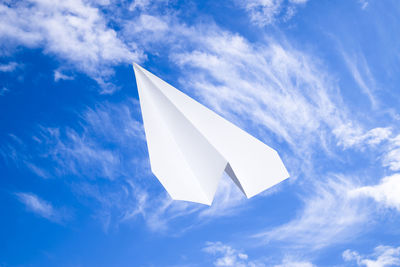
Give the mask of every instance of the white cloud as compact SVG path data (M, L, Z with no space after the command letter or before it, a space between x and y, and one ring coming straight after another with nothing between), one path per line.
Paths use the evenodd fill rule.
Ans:
M0 72L11 72L15 70L18 66L19 64L15 62L10 62L6 64L0 64Z
M396 147L395 149L392 149L385 155L384 160L384 165L389 167L391 170L395 171L399 171L400 169L400 147Z
M99 9L82 0L53 1L45 0L30 0L28 1L14 1L8 4L4 3L0 4L0 33L1 39L7 40L7 44L21 44L32 48L43 47L45 53L54 54L90 76L103 85L103 92L108 92L114 89L107 84L107 80L113 73L112 66L129 63L133 61L139 61L142 56L136 49L135 44L126 44L119 37L116 31L107 26L107 22Z
M343 124L334 129L333 133L338 137L338 145L345 147L343 148L348 148L356 146L360 146L362 147L366 145L375 146L380 144L384 141L389 140L392 134L392 130L390 127L386 128L378 127L370 130L366 132L359 126L355 126L350 123L346 123L348 124Z
M228 245L224 244L220 242L207 242L205 248L204 246L203 251L209 254L213 255L218 257L213 262L214 266L227 266L244 267L248 266L253 267L259 266L257 267L265 266L263 263L250 261L248 255L237 250Z
M315 267L315 265L310 262L304 261L295 261L288 259L284 259L282 263L277 265L274 265L274 267Z
M134 11L137 10L143 12L143 11L147 11L147 12L151 9L157 9L157 6L168 3L169 0L135 0L133 1L132 1L128 8L130 11Z
M64 74L59 70L55 70L54 73L54 81L59 82L57 81L64 80L73 80L74 78L75 77Z
M138 9L141 10L146 9L149 5L150 7L151 1L147 0L134 0L129 7L130 10L134 10Z
M319 183L314 187L309 190L314 193L304 197L304 207L293 220L285 224L264 231L253 236L260 239L265 243L280 242L284 244L285 248L314 250L329 246L335 243L341 243L358 234L366 229L365 224L369 217L368 207L364 206L350 195L351 190L355 187L344 177L335 177Z
M363 149L367 146L372 147L379 148L378 152L375 152L382 161L382 165L389 168L392 171L400 171L400 135L394 135L391 127L384 128L380 127L374 128L368 131L364 131L360 126L354 126L350 123L339 125L333 132L339 141L336 143L346 149L349 148L359 148Z
M375 267L383 267L396 266L400 266L400 247L395 248L390 246L377 246L374 251L371 255L360 255L358 252L349 250L344 251L342 255L344 260L347 262L356 261L358 266Z
M379 184L372 186L367 186L361 187L351 191L351 194L355 196L365 196L373 198L376 201L380 203L385 206L397 209L399 212L400 210L400 174L394 174L394 175L383 178Z
M124 21L123 26L122 24L124 38L128 41L136 43L140 47L146 50L146 52L156 54L154 55L159 55L161 49L169 49L163 46L176 44L183 41L179 39L179 35L186 29L180 27L182 26L176 24L171 17L167 16L154 15L145 13L141 13L135 20Z
M245 9L248 13L250 18L253 23L259 26L264 26L275 23L278 19L282 15L284 20L288 20L295 14L297 6L305 4L309 0L291 0L287 1L281 0L252 0L241 2L237 1L239 6Z
M389 148L388 148L386 153L383 158L383 165L389 167L390 170L395 171L399 171L400 169L400 135L398 135L390 139L390 143Z
M231 246L218 241L219 242L207 242L205 248L204 246L203 251L215 257L213 261L213 266L218 266L253 267L263 267L267 266L280 267L315 267L311 262L305 261L296 260L292 258L288 257L284 258L280 264L274 265L270 262L274 261L270 258L262 258L255 260L251 260L247 254L240 250L235 249Z
M124 103L114 104L106 103L97 105L93 108L88 108L80 114L76 114L77 118L75 127L54 127L38 126L32 137L32 142L29 146L11 134L6 146L0 147L1 154L6 160L27 168L37 175L45 178L69 175L91 179L100 178L114 180L133 172L136 168L133 162L132 153L135 149L143 150L144 132L141 124L134 116L138 114L138 100L127 99ZM123 154L128 157L122 161Z
M282 0L269 0L265 1L259 0L253 0L251 1L247 1L244 6L247 12L249 12L250 17L251 21L257 24L257 25L264 26L268 24L272 24L281 11Z
M158 33L167 31L169 27L167 23L160 18L155 16L144 14L142 14L137 21L131 26L135 26L134 27L133 31L137 32L148 31L153 31Z
M61 222L66 218L65 214L61 211L55 209L50 203L45 201L41 199L37 196L31 193L26 193L20 192L15 194L18 197L19 201L23 203L26 207L27 209L36 214L51 221L57 222Z

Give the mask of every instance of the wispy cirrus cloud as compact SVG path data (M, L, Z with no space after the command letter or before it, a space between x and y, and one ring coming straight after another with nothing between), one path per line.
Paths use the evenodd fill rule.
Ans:
M366 95L369 100L372 107L376 109L379 103L376 96L375 97L377 87L376 82L370 68L368 63L364 55L360 53L359 54L351 55L347 54L342 47L341 52L344 59L345 64L346 64L354 80L360 89L363 94Z
M104 103L91 108L84 109L81 113L76 112L77 122L73 127L64 126L54 127L40 125L33 130L29 142L11 134L6 136L7 142L1 143L0 154L6 163L27 168L37 175L43 178L58 178L70 175L85 179L102 179L115 180L119 177L126 175L126 171L134 172L136 167L132 153L136 149L143 151L144 134L141 123L135 118L138 105L136 100L129 99L125 102L116 104Z
M331 177L328 181L324 180L311 189L315 193L303 197L304 207L293 220L285 224L269 229L252 236L260 240L265 244L283 244L287 250L289 248L296 250L309 251L317 250L338 243L344 242L356 236L367 229L367 222L371 212L368 207L358 200L353 198L351 194L351 190L357 187L344 177ZM358 226L363 225L363 227Z
M33 138L37 146L43 148L39 154L41 157L51 161L54 167L53 171L56 176L70 175L71 174L90 179L104 178L113 180L125 175L131 160L129 152L135 149L144 140L144 134L141 123L133 117L133 112L138 108L137 103L133 100L129 100L124 103L118 104L100 104L93 108L86 109L81 115L80 125L76 127L47 127L41 126ZM121 150L114 150L114 147L119 147Z
M81 201L88 203L85 199L96 200L93 209L93 216L100 221L106 231L123 223L127 223L135 220L139 217L143 218L149 228L154 231L165 231L169 229L171 223L191 215L191 220L203 221L214 217L228 216L238 212L237 206L244 201L244 197L231 180L226 177L222 180L215 197L214 205L210 207L192 203L173 201L164 190L150 171L142 124L137 120L138 102L133 100L129 100L123 103L112 104L108 103L98 104L93 108L88 108L79 115L79 123L74 127L48 127L40 126L33 136L33 146L37 152L34 156L26 150L26 144L20 139L12 135L13 144L1 149L2 156L20 167L26 168L39 177L58 179L68 176L71 183L72 189ZM182 231L191 227L187 225L182 227Z
M61 223L70 216L66 212L66 210L58 209L54 208L52 204L40 198L36 195L32 193L19 192L15 194L20 202L23 203L28 210L44 218L54 222Z
M306 132L314 131L323 126L334 127L343 123L346 119L346 114L337 108L340 103L340 96L336 94L334 85L325 80L324 74L317 70L311 60L307 56L273 42L268 46L253 46L240 36L227 34L209 35L204 41L205 51L201 49L186 53L176 53L174 57L177 64L188 71L184 86L195 89L197 94L211 106L226 115L236 118L246 118L253 123L269 129L290 144L298 144L295 139ZM229 49L222 49L222 47L229 47ZM225 44L220 47L216 44Z

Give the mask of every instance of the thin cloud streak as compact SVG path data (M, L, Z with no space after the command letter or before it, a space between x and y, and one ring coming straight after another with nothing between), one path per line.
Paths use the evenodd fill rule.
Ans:
M376 83L372 74L369 66L364 56L361 54L354 56L349 56L342 48L341 51L344 61L348 68L353 78L361 90L368 98L370 102L372 107L376 109L379 103L375 95L376 87Z
M354 238L363 231L366 231L367 227L366 223L370 217L370 209L357 199L352 198L350 191L357 186L351 184L346 177L331 177L328 181L324 181L317 184L312 190L314 194L303 197L304 207L295 218L286 224L280 225L272 229L268 229L253 236L264 244L284 244L286 248L311 252L338 243L346 241L350 238ZM360 225L364 225L361 229Z
M68 217L65 211L55 209L52 204L40 198L36 195L31 193L17 192L19 193L15 193L15 194L20 202L23 203L28 210L40 216L53 222L61 223Z

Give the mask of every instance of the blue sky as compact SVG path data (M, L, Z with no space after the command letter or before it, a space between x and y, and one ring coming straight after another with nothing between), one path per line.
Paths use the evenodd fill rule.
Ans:
M0 199L0 266L344 266L400 266L400 107L400 21L400 6L396 0L345 0L341 1L293 0L205 1L149 0L29 0L25 1L3 0L0 4ZM171 200L150 169L132 62L139 64L279 151L291 178L249 200L245 199L231 180L223 176L212 207Z

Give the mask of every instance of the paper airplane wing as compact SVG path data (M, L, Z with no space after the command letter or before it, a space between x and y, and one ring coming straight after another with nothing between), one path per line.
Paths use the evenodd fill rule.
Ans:
M231 123L138 65L134 64L134 69L137 83L152 171L173 199L191 201L210 205L224 169L240 189L249 198L289 177L285 167L276 151L266 145Z

